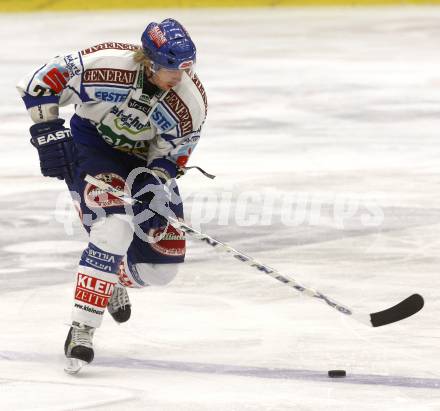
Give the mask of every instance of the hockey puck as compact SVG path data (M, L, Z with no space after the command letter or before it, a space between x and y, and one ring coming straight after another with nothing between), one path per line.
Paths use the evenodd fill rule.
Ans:
M346 375L346 371L344 370L329 370L328 372L328 376L331 378L338 378L345 377Z

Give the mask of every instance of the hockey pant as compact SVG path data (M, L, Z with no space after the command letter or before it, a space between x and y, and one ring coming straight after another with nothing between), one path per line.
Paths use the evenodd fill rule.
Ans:
M134 234L130 216L126 214L122 200L100 192L93 186L83 181L84 172L120 189L124 187L125 180L132 169L144 165L130 155L117 152L113 149L103 150L77 144L77 168L75 178L69 188L85 228L89 233L89 244L81 256L76 279L72 320L97 328L101 325L105 310L116 283L129 287L144 287L148 285L166 285L177 275L179 264L185 260L185 235L169 226L161 241L150 243L144 241ZM183 205L179 203L170 206L177 217L183 218ZM165 227L151 227L151 231L164 231Z

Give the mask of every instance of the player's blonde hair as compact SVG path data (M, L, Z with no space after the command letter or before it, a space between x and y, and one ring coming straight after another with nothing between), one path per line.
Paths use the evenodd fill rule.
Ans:
M139 46L134 52L133 56L133 60L137 63L143 64L145 68L146 68L148 72L151 72L151 60L145 55L141 46Z

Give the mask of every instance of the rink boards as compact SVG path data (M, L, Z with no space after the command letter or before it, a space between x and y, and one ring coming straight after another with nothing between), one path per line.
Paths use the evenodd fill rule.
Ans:
M146 8L187 8L210 7L275 7L279 6L283 7L290 6L346 6L411 5L428 5L439 4L440 0L329 0L219 0L163 0L156 2L150 2L143 0L127 0L123 2L119 0L78 0L74 2L67 0L56 0L49 2L45 0L2 0L0 3L0 12L31 11L47 11L80 10L115 9Z

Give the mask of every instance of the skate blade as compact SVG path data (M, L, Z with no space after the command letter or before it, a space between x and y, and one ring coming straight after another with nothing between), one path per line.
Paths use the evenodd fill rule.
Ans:
M74 375L78 373L83 367L84 366L88 364L86 361L78 360L80 359L71 358L67 358L66 366L65 366L64 370L67 374Z

